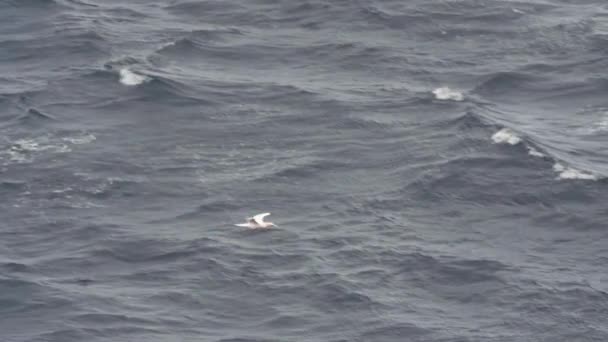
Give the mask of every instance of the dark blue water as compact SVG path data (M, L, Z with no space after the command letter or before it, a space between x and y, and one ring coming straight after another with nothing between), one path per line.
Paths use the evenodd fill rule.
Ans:
M236 1L0 0L0 340L8 342L126 341L131 342L209 341L608 341L608 5L602 0L453 0L431 1L264 0ZM266 210L279 228L253 231L232 225Z

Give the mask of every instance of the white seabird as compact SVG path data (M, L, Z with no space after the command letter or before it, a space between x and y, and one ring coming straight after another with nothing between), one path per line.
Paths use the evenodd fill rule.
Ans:
M235 224L235 226L251 228L252 229L277 227L274 223L270 222L265 222L263 218L271 214L269 213L262 213L251 217L247 218L247 222L238 224Z

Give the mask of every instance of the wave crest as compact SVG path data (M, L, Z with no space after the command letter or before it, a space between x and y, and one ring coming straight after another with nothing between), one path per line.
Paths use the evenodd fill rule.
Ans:
M553 167L553 170L559 174L557 179L566 180L578 179L579 180L597 180L598 178L590 172L578 170L571 167L567 167L563 165L558 162L556 162Z
M134 86L139 85L150 80L150 78L144 75L142 75L132 72L130 69L126 68L122 68L119 73L120 77L120 83L127 86Z
M457 91L453 90L448 87L441 87L432 91L433 95L434 94L436 99L440 100L444 100L463 101L465 96L461 93Z
M522 139L518 136L512 131L507 128L504 128L492 135L491 139L492 139L494 143L501 144L505 144L516 145L520 143Z

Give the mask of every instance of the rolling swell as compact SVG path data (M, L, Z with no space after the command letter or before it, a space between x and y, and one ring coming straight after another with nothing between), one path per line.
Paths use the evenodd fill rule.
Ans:
M0 340L13 341L399 341L606 341L606 200L608 105L606 101L606 6L602 2L462 0L436 2L387 0L367 2L311 0L299 1L122 1L26 0L0 3L0 146ZM264 211L278 228L246 230L233 225Z

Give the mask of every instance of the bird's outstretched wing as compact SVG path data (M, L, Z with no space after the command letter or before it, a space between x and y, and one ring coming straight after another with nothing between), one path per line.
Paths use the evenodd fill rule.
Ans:
M269 213L263 213L256 215L251 218L256 222L256 223L260 225L264 225L264 217L265 217L271 214Z

